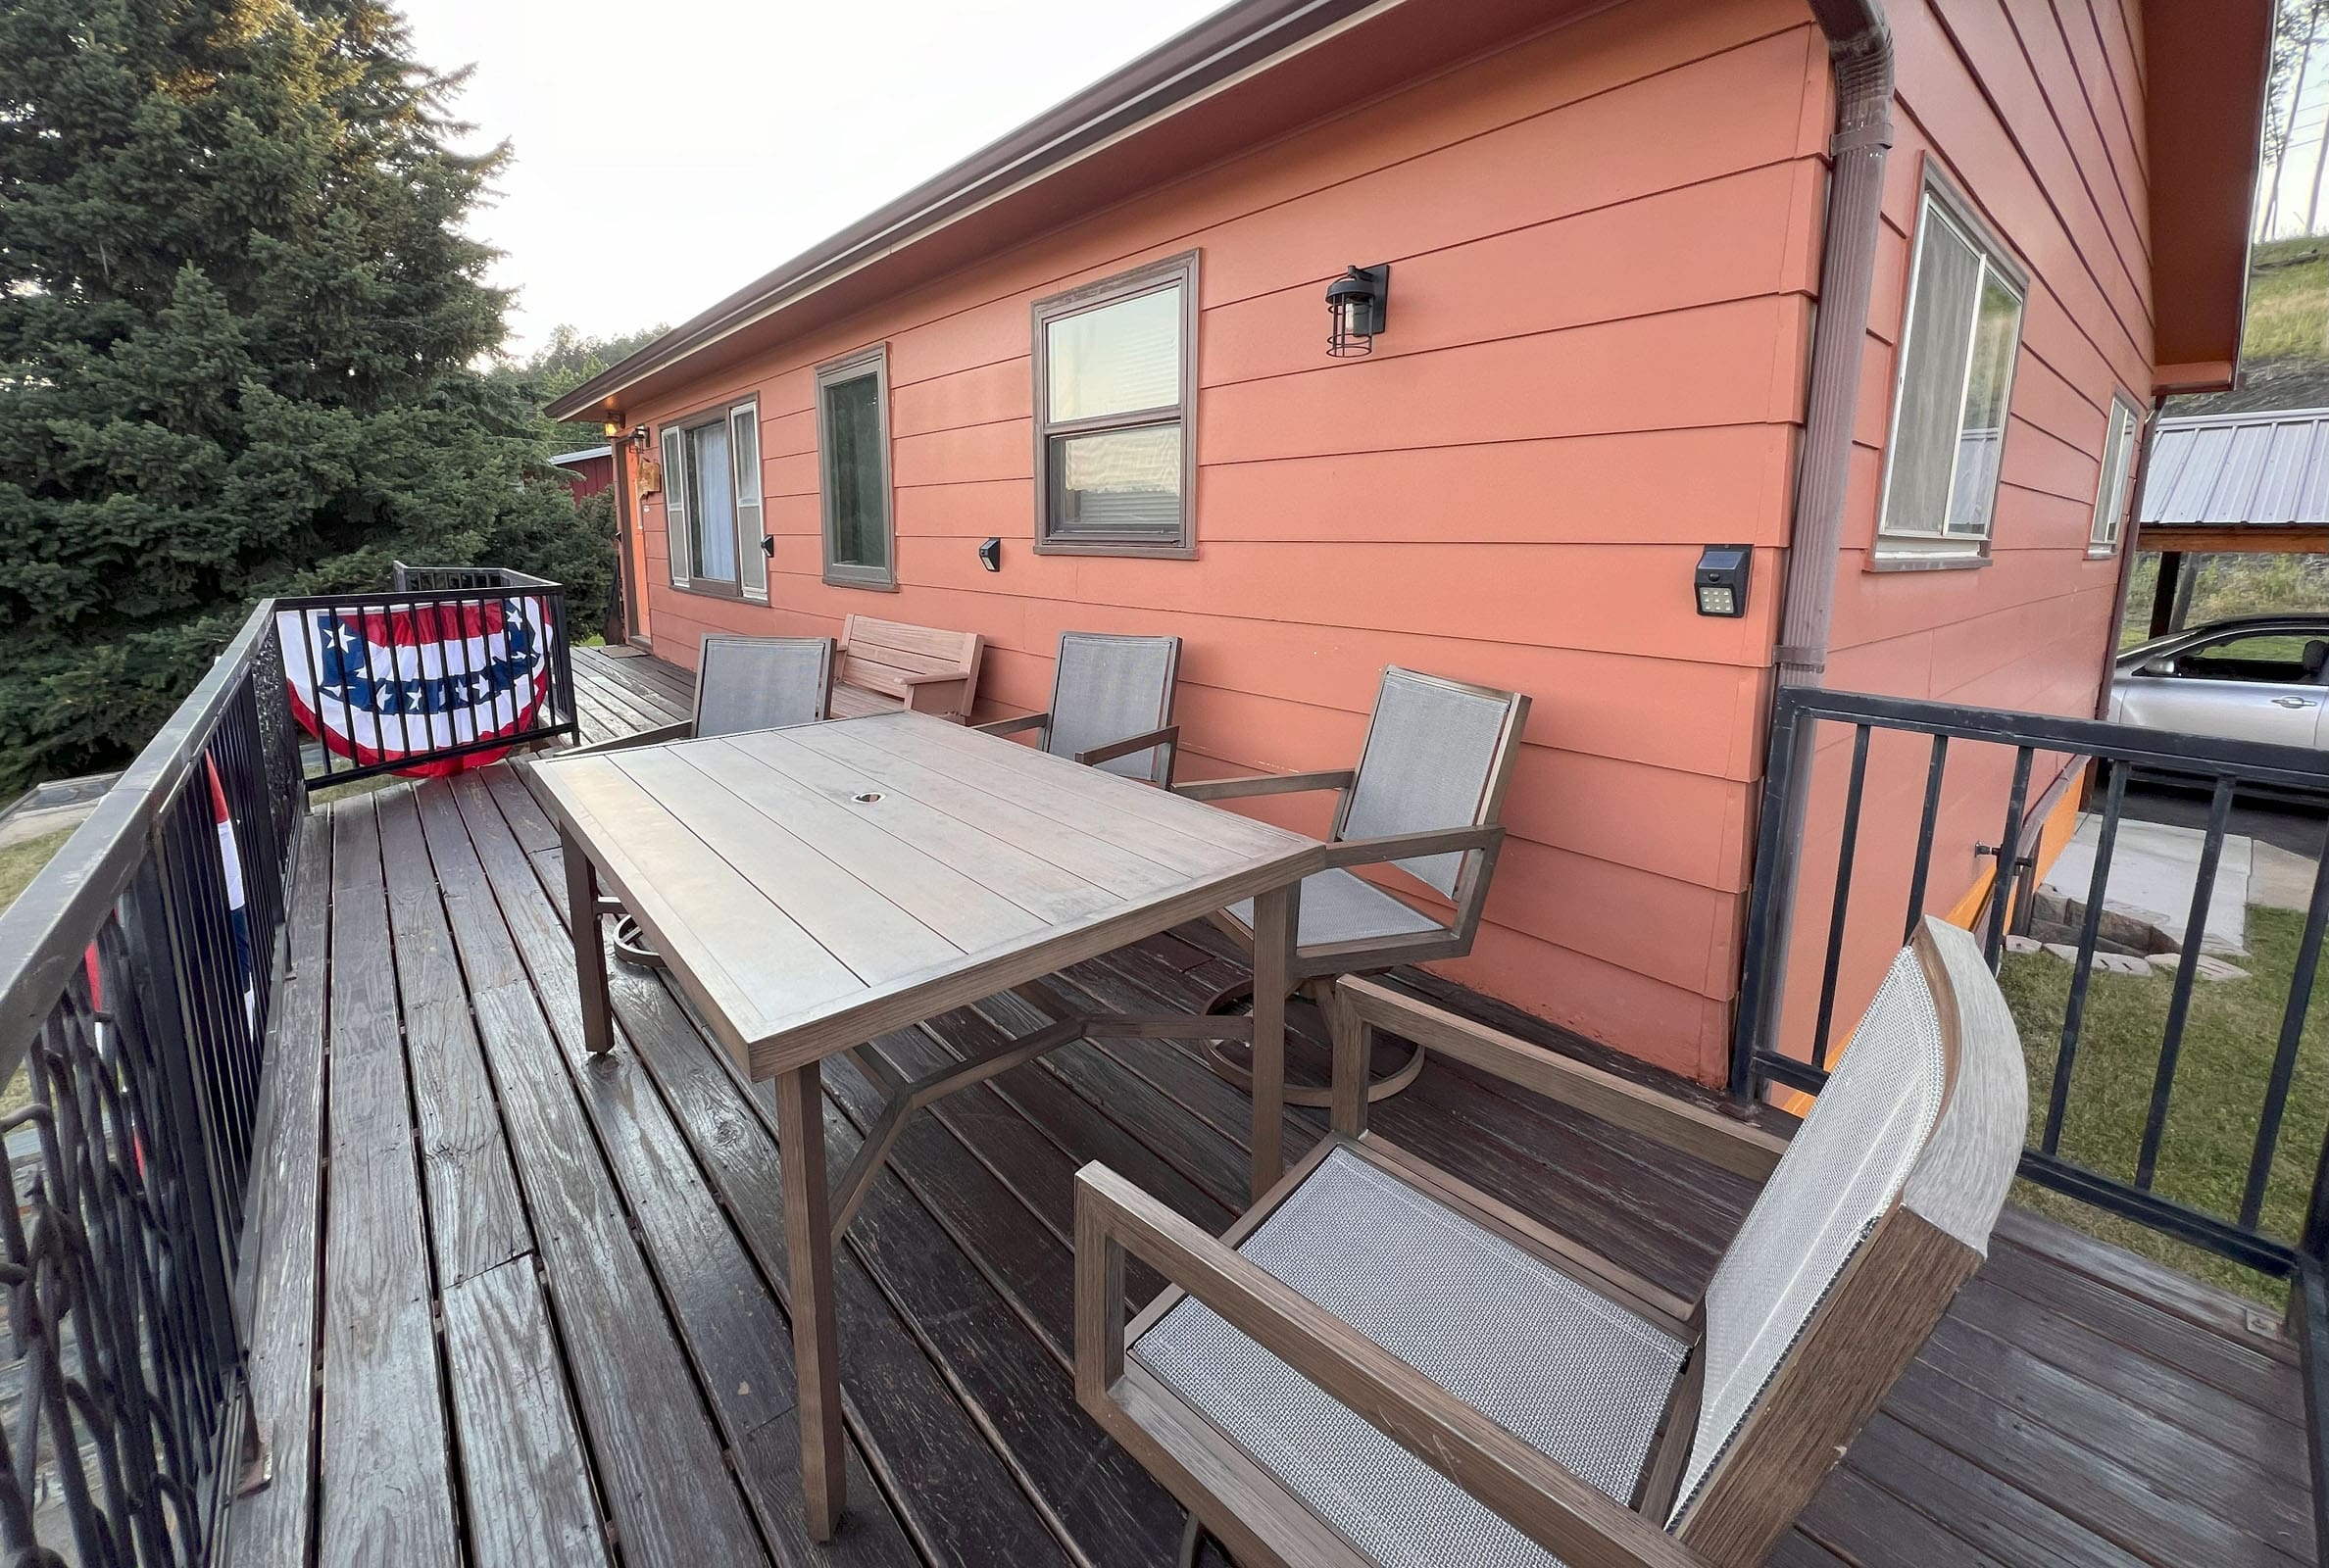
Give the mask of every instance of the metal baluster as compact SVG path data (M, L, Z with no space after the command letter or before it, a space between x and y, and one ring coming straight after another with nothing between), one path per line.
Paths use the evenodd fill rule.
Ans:
M1923 917L1931 857L1946 769L1949 741L1947 735L1935 734L1932 738L1930 759L1904 932L1904 944L1912 939Z
M2325 926L2329 926L2329 846L2325 846L2316 870L2250 1166L2239 1216L2242 1228L2256 1229L2271 1170L2296 1061L2321 957Z
M2183 951L2173 984L2161 1049L2133 1183L2140 1192L2151 1190L2205 935L2206 918L2235 789L2232 777L2219 777L2212 794L2207 826L2186 924Z
M1816 1015L1811 1060L1814 1067L1824 1072L1828 1065L1828 1052L1856 854L1872 727L1863 723L1856 726L1823 971Z
M2084 918L2074 965L2040 1148L2050 1154L2057 1152L2092 974L2092 965L2123 805L2128 770L2123 762L2106 763L2108 782L2096 847Z
M2015 889L2022 822L2034 756L2031 746L2017 747L2015 766L2000 842L1996 849L1997 867L1991 895L1987 936L1984 947L1986 960L1994 972L2001 961L2007 921Z

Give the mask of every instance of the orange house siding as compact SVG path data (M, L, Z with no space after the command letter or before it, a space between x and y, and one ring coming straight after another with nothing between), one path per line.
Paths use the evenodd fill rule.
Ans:
M1475 955L1450 972L1545 1016L1700 1077L1721 1071L1735 984L1751 807L1815 269L1828 87L1824 44L1794 0L1631 0L1095 217L628 415L652 422L749 390L761 399L772 609L671 590L659 506L646 508L650 597L658 650L682 661L710 628L835 632L851 611L977 630L988 639L982 711L1042 708L1061 629L1176 631L1186 639L1179 710L1189 776L1331 765L1355 756L1380 665L1392 662L1532 693L1537 704L1507 813L1511 832ZM1028 312L1033 299L1193 246L1202 252L1194 563L1033 554ZM813 367L876 340L889 346L899 592L869 593L820 582ZM1395 263L1391 328L1366 361L1326 359L1322 285L1349 260ZM1688 578L1701 544L1744 540L1759 546L1753 614L1735 622L1693 615ZM1004 539L1003 571L984 573L972 551L989 534Z
M2155 362L2139 30L2118 1L1899 0L1887 8L1899 55L1896 125L1860 396L1827 684L1846 689L2091 717L2117 607L2120 561L2088 549L2112 393L2149 411ZM2030 273L1988 567L1966 571L1888 572L1869 570L1920 189L1927 163L1942 169ZM1872 743L1863 830L1835 1013L1845 1027L1872 994L1900 933L1930 751L1924 738L1893 735ZM1996 865L1973 846L1999 843L2013 754L2003 747L1953 747L1925 909L1963 917ZM1850 747L1847 731L1827 735L1809 807L1815 829L1804 859L1784 1038L1801 1049L1812 1025ZM2065 760L2037 758L2029 801L2035 807Z
M1179 632L1184 763L1189 776L1331 766L1355 757L1379 667L1391 662L1530 693L1536 702L1506 818L1511 831L1474 954L1450 973L1559 1023L1708 1081L1726 1069L1823 227L1833 92L1825 43L1802 0L1623 0L1120 203L624 410L650 423L757 394L772 565L768 609L670 588L660 504L641 515L655 644L685 662L706 630L835 633L852 611L978 631L987 639L982 714L1043 707L1062 629ZM2111 389L2148 404L2153 355L2140 69L2116 0L1896 0L1900 83L1828 674L1831 685L2062 712L2090 712L2114 603L2117 562L2089 559L2085 544ZM1034 554L1029 309L1036 299L1192 248L1201 253L1194 562ZM1915 574L1867 570L1922 169L1941 167L2031 272L1989 566ZM889 351L897 592L821 582L814 367L877 342ZM2004 765L1966 758L1954 775L1929 902L1947 909L1977 880ZM1858 922L1837 1016L1855 1017L1897 932L1908 852L1869 836ZM1347 263L1394 263L1389 328L1367 360L1325 358L1322 288ZM1756 547L1750 614L1736 621L1695 615L1689 574L1705 543ZM1870 822L1914 827L1924 752L1896 736L1876 748ZM1813 799L1813 823L1835 822L1844 769L1831 747ZM1790 1028L1805 1031L1817 963L1794 965ZM1807 896L1798 942L1823 946L1826 896ZM1813 838L1802 885L1823 891L1834 849ZM1317 828L1323 808L1287 801L1280 820ZM1003 539L1001 573L982 571L975 544Z

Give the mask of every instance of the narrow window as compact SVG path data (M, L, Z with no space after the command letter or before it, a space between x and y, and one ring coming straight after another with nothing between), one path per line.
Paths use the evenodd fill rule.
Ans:
M817 375L824 582L886 589L895 587L886 348L877 346L821 368Z
M1036 549L1042 552L1187 557L1194 553L1192 421L1197 313L1197 256L1192 252L1036 303L1033 309L1037 518Z
M1991 534L2023 306L2022 282L1970 220L1936 189L1926 190L1900 353L1900 368L1883 493L1879 547L1892 554L1979 557Z
M2109 413L2090 546L2093 554L2106 555L2113 551L2119 540L2128 504L2131 473L2137 450L2138 416L2129 404L2114 394Z
M767 560L762 547L762 501L756 400L703 411L662 427L663 492L671 581L675 587L767 601Z

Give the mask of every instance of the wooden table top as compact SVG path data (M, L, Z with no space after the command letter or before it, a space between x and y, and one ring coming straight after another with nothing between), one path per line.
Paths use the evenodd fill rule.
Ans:
M739 1063L760 1078L831 1054L1299 878L1319 847L1315 840L928 716L901 712L533 762L554 812L642 927Z

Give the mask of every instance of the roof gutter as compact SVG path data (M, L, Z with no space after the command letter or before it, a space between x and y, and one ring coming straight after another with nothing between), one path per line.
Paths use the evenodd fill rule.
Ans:
M1817 315L1809 362L1808 408L1797 480L1778 646L1774 654L1779 687L1822 684L1828 649L1859 377L1881 223L1885 165L1893 134L1894 50L1880 0L1810 0L1810 10L1827 38L1836 90L1836 113Z

